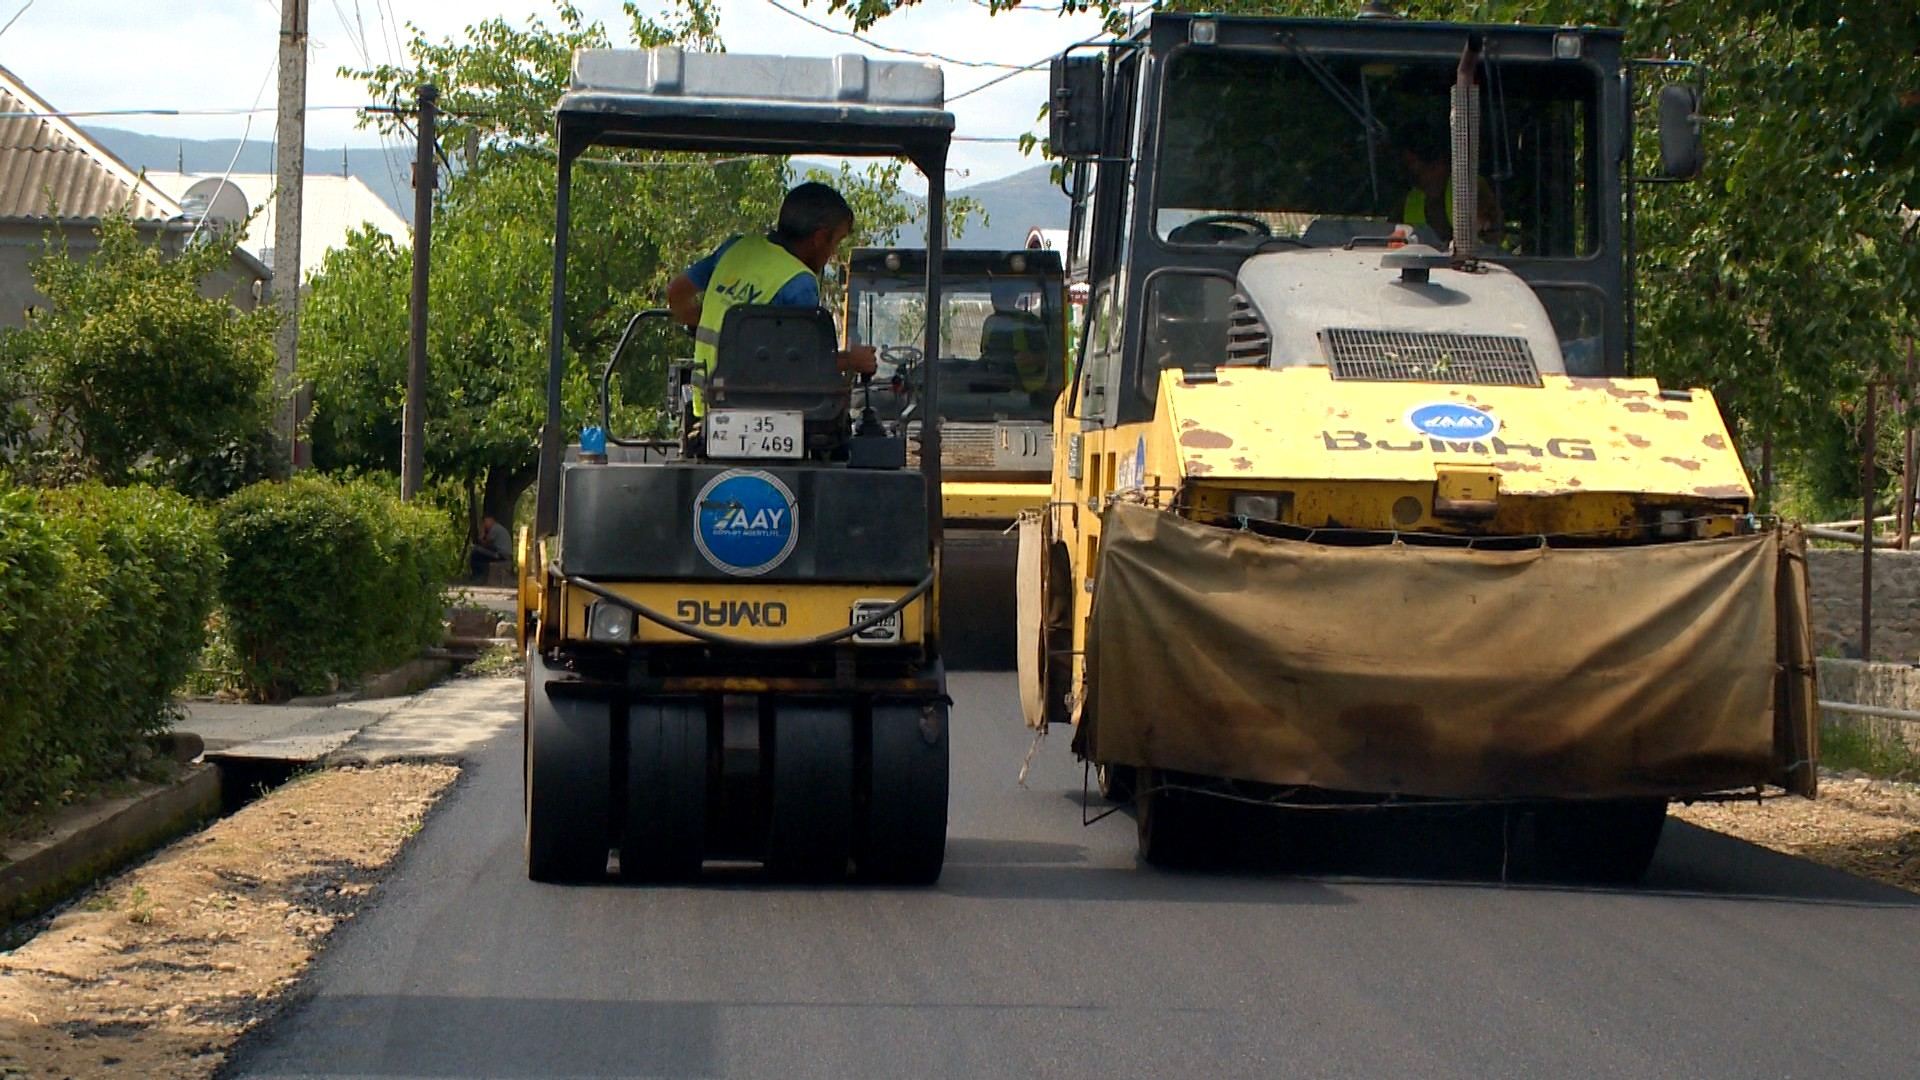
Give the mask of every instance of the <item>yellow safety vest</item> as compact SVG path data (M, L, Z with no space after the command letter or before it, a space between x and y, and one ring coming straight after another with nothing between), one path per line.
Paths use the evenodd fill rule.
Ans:
M762 236L744 235L732 243L721 256L714 268L703 298L701 316L695 335L694 360L701 377L711 376L716 360L720 329L728 309L739 304L770 304L775 294L798 274L811 272L807 266L785 249ZM695 416L704 416L705 406L702 391L696 386L693 399Z
M1429 221L1427 210L1427 196L1425 190L1417 186L1408 192L1399 224L1422 226L1436 223ZM1444 189L1445 212L1450 216L1453 199L1453 189L1450 179Z

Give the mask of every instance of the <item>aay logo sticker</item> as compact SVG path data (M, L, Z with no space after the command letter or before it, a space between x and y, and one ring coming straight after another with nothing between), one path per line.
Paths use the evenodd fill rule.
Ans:
M1443 402L1420 405L1410 410L1405 417L1406 423L1420 433L1443 440L1476 442L1490 438L1500 430L1499 420L1491 413L1465 404Z
M762 575L780 566L793 551L798 541L797 503L790 489L775 476L758 470L731 469L714 476L695 497L694 541L705 558L715 567L731 575L749 577Z

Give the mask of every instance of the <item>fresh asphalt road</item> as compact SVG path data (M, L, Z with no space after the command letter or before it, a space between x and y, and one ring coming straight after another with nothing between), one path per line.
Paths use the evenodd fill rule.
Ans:
M300 1002L241 1052L234 1073L260 1077L1261 1077L1912 1077L1920 1072L1920 899L1674 823L1645 887L1620 891L1501 886L1497 880L1443 880L1419 865L1295 876L1255 867L1173 874L1136 865L1132 820L1122 813L1082 827L1081 772L1062 737L1044 743L1025 788L1015 782L1027 744L1009 675L967 674L954 677L953 790L947 872L930 890L784 886L733 877L688 887L561 887L529 883L521 869L518 731L504 726L421 833L371 910L346 927L310 975ZM517 706L517 692L503 684L501 708Z

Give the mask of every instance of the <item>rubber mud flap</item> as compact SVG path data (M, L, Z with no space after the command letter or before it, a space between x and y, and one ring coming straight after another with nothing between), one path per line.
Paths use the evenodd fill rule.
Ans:
M771 800L766 863L775 875L804 880L827 880L845 876L851 856L854 812L853 718L851 704L824 704L786 700L774 703L770 738L762 741L770 754Z
M537 653L531 653L527 668L524 781L525 815L524 851L528 876L535 881L564 882L598 879L605 873L610 842L608 831L608 797L611 784L609 706L605 701L557 696L551 692L552 674Z
M938 879L943 866L947 826L949 775L948 709L944 702L877 702L872 709L870 765L857 863L862 879L905 884L928 884Z
M663 880L690 876L699 870L705 852L709 782L709 729L705 707L698 699L639 699L627 708L627 775L624 823L619 842L621 876L631 880Z

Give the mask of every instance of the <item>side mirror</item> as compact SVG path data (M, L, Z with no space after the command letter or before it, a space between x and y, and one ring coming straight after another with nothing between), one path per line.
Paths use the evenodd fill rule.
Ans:
M1104 64L1099 56L1061 56L1053 59L1050 66L1049 129L1050 150L1054 156L1072 160L1099 156L1103 122Z
M1662 87L1658 105L1659 123L1658 130L1662 174L1667 178L1677 180L1691 179L1701 172L1704 162L1701 134L1701 95L1696 87L1680 84Z

